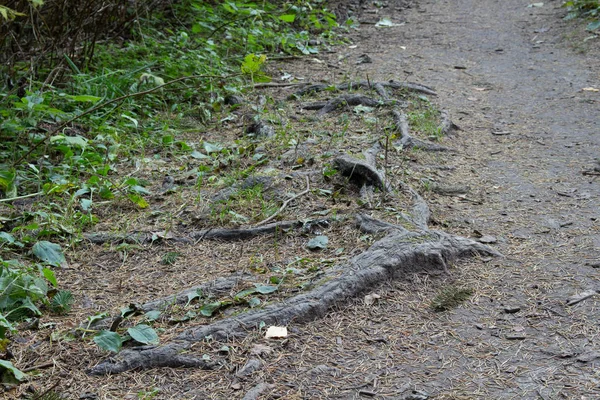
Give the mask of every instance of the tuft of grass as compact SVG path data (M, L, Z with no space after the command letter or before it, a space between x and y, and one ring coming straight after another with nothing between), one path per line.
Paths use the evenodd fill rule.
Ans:
M452 286L445 288L432 300L431 307L434 311L439 312L446 311L455 308L459 305L467 300L473 294L473 290L469 288L463 288Z
M71 292L67 290L59 290L52 299L50 306L52 311L59 314L67 314L71 310L73 301L73 296Z
M163 255L161 262L162 264L167 265L171 265L175 263L180 254L177 252L167 252L167 253Z

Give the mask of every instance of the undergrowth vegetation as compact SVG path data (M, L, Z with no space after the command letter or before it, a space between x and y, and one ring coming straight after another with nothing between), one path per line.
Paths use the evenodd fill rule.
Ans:
M600 1L596 0L573 0L571 1L567 1L562 5L567 8L569 12L566 17L568 19L579 17L587 18L591 20L588 24L587 27L588 30L593 31L600 29Z
M204 177L237 160L246 147L242 144L229 149L209 142L192 143L180 138L176 132L202 132L219 120L226 99L269 79L264 67L269 57L318 53L317 43L334 40L335 18L320 1L299 0L273 3L244 1L208 2L198 0L139 2L97 2L81 0L67 10L57 0L20 0L0 6L2 62L0 92L0 330L1 351L6 349L8 335L22 320L39 317L44 310L56 313L68 313L73 300L71 293L59 290L54 268L67 266L64 249L77 243L83 231L101 221L96 210L113 202L125 202L142 209L148 207L148 182L120 172L141 164L172 157L209 160L195 173L200 185ZM260 220L277 206L262 198L262 187L254 187L238 196L257 207L254 218ZM150 327L137 325L128 335L142 343L155 342ZM226 204L215 212L214 218L231 220L240 214ZM112 332L96 338L97 343L122 343ZM14 378L22 376L6 360L0 366ZM240 169L247 172L262 161L257 159Z

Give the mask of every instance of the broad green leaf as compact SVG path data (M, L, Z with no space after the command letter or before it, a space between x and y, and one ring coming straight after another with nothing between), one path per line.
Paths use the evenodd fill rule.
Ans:
M132 193L127 196L134 204L143 209L148 207L149 205L146 200L139 195L137 194Z
M203 316L210 317L222 306L222 302L214 302L212 303L208 303L204 305L200 308L200 312Z
M70 146L73 147L85 148L88 144L88 140L83 137L78 135L73 137L71 136L59 135L55 135L50 138L51 143L59 142L60 143L65 143Z
M107 200L113 199L115 197L114 194L109 187L105 186L102 186L99 191L99 194L102 199Z
M269 294L274 292L277 291L277 287L276 286L268 285L261 285L256 287L256 292L260 293L261 294Z
M13 186L14 188L14 182L16 175L16 171L12 168L8 169L0 169L0 190L6 192L8 192Z
M6 319L4 315L0 314L0 340L5 338L6 331L14 332L15 330L14 326Z
M24 247L23 243L20 242L15 239L14 236L6 232L0 232L0 244L3 242L20 247Z
M0 369L3 369L11 373L16 380L18 381L22 381L26 379L26 375L21 371L15 367L13 365L10 361L2 360L0 360Z
M592 31L599 29L600 29L600 19L597 20L588 24L587 26L587 30Z
M69 96L69 99L79 102L96 102L100 100L101 100L101 98L96 96L86 95L76 95L72 96Z
M145 344L158 344L159 340L158 336L155 330L151 327L144 324L140 324L136 326L130 328L126 331L131 337L131 338L140 343Z
M321 236L317 236L309 241L307 245L307 249L314 250L323 249L327 248L328 241L328 237L323 235L319 235Z
M91 209L93 201L89 199L81 199L80 202L81 207L84 211L88 211Z
M280 16L279 19L285 22L291 23L294 22L296 15L294 14L286 14Z
M151 194L151 192L145 188L141 186L137 185L134 185L129 188L130 190L131 191L138 194L149 195Z
M255 288L251 288L241 291L234 296L235 299L242 299L247 296L253 294L257 292L257 289Z
M259 306L261 303L260 299L253 297L248 300L248 305L252 308Z
M103 330L94 336L93 340L101 349L117 353L119 352L122 346L123 341L121 337L118 333L106 330Z
M60 245L46 241L40 241L35 243L32 249L33 254L41 260L51 265L56 266L66 267L68 265L62 249Z
M161 313L160 311L156 310L152 310L145 313L145 316L148 321L154 321L158 319L160 317Z
M209 154L216 152L218 152L222 150L222 146L220 146L216 144L212 144L208 142L204 141L203 144L203 146L208 155Z
M57 279L56 279L54 271L48 268L43 268L42 273L45 278L55 287L57 287L58 286Z
M196 150L195 150L191 152L190 156L196 159L206 159L210 158L210 157Z

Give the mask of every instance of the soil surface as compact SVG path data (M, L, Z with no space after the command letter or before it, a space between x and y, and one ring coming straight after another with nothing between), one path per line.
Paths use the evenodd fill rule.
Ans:
M85 372L107 356L91 344L82 349L81 341L38 335L27 351L17 354L17 365L40 365L54 359L54 367L44 367L32 385L37 389L52 388L70 398L108 399L139 398L174 399L278 398L291 399L336 398L427 399L591 399L600 398L600 304L595 293L600 290L600 181L595 170L600 144L600 92L600 69L598 39L584 41L586 34L562 20L561 1L548 1L538 8L523 0L454 0L450 1L380 2L383 7L365 5L360 14L361 26L347 35L351 42L310 59L278 62L273 69L312 81L339 82L344 80L411 81L434 87L438 94L435 101L461 129L441 142L457 152L415 154L402 159L403 165L416 171L414 177L405 177L430 204L434 228L458 235L490 242L504 257L480 257L454 262L447 274L416 271L372 289L379 297L372 303L360 297L308 324L288 324L289 336L284 340L268 341L256 333L234 342L198 344L198 352L214 355L228 353L227 362L210 371L193 368L152 369L107 376L89 376ZM165 249L157 246L129 255L104 246L94 246L73 256L74 270L61 274L81 301L71 322L55 320L65 331L101 309L113 312L130 302L143 303L231 273L249 272L250 266L297 255L290 249L305 238L294 236L277 242L261 239L235 244L218 242L181 249L187 260L208 260L212 266L190 270L188 265L160 265ZM340 226L327 233L332 243L322 258L336 261L336 248L353 248L360 254L370 242L349 226ZM432 312L431 300L446 286L460 286L474 291L467 302L449 311ZM441 195L428 185L415 186L426 178L429 183L470 186L467 196ZM160 340L166 342L186 327L165 328ZM303 178L288 184L287 190L299 194L305 187ZM373 23L388 17L396 26L378 27ZM373 62L357 64L366 53ZM590 294L579 303L573 296Z

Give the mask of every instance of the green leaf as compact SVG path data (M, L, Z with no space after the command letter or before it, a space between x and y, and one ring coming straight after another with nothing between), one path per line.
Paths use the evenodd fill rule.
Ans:
M0 369L2 369L11 373L14 378L18 381L22 381L26 379L26 375L21 371L15 367L13 365L10 361L2 360L0 360Z
M107 330L103 330L94 336L93 340L101 349L117 353L119 352L122 346L123 341L121 337L118 333Z
M222 151L222 146L221 146L204 141L203 144L203 146L208 155L212 153Z
M20 242L15 240L14 236L6 232L0 232L0 243L5 242L9 244L14 245L20 247L24 247L23 243Z
M252 294L256 293L256 288L250 288L239 292L233 297L237 300L242 299L247 296Z
M32 249L33 254L41 260L51 265L56 266L66 267L68 265L62 249L60 245L46 241L40 241L35 243Z
M279 19L285 22L291 23L295 21L296 15L294 14L286 14L280 16Z
M140 343L145 344L158 344L159 340L158 336L155 330L151 327L144 324L140 324L136 326L130 328L126 331L131 337L131 338Z
M321 236L317 236L309 241L307 245L307 249L314 250L323 249L327 248L328 241L328 237L323 235L319 235Z
M139 195L137 194L132 193L127 196L134 204L143 209L147 208L149 205L146 200Z
M151 195L151 192L145 188L141 186L137 185L132 185L134 186L130 186L129 190L132 192L139 194L147 195Z
M200 308L200 312L203 316L210 317L222 306L222 302L212 302L214 303L209 303L205 304Z
M101 100L101 98L96 96L86 95L76 95L74 96L69 96L69 99L79 102L92 102L94 103L100 100Z
M248 305L252 308L259 306L261 303L260 299L253 297L248 300Z
M5 337L6 331L15 332L15 329L13 325L6 319L4 315L0 314L0 339L4 339Z
M158 319L160 317L161 313L160 311L156 310L152 310L145 313L145 316L148 321L154 321Z
M206 159L210 158L210 157L196 150L195 150L191 152L190 156L196 159Z
M596 30L600 28L600 19L598 20L597 20L588 24L586 29L590 31L592 31Z
M260 293L261 294L269 294L274 292L277 291L277 287L276 286L268 285L261 285L256 287L256 292Z
M48 268L43 268L42 273L45 278L55 287L57 287L58 286L54 271Z
M81 198L80 203L82 210L87 211L88 211L91 209L93 201L89 199L82 199Z

